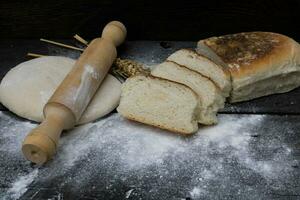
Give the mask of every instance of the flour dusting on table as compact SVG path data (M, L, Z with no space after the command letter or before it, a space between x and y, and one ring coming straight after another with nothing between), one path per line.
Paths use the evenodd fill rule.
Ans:
M15 173L22 175L12 178L10 186L4 194L13 196L21 193L18 191L25 191L25 195L38 195L22 188L28 188L34 184L36 188L41 184L49 182L57 182L57 192L52 196L63 195L59 192L65 187L79 195L81 191L100 194L100 192L112 194L117 191L123 191L123 199L136 199L140 198L157 199L183 199L187 197L192 199L211 198L218 194L234 194L243 198L249 196L255 200L264 190L276 190L283 187L291 175L293 160L288 160L293 152L276 133L281 130L274 124L270 126L270 130L265 131L266 136L257 135L262 123L266 123L266 115L219 115L219 125L207 127L202 126L194 136L185 137L145 125L124 119L118 114L113 114L96 122L77 127L71 131L64 133L55 159L39 170L39 174L35 175L36 168L28 168L28 172ZM0 132L7 140L1 148L2 153L8 147L8 149L19 148L26 133L36 125L26 122L21 122L7 115L1 114L1 119L7 122L4 126L5 131ZM24 159L19 151L14 151L15 156L19 158L24 165L28 167L29 163ZM21 180L25 180L20 190L14 190ZM100 187L94 183L100 180L105 184Z
M37 177L38 173L38 169L36 169L34 170L28 174L20 177L16 180L14 181L12 185L9 189L7 193L9 194L11 198L16 199L20 198L27 190L28 185L30 185L34 180Z

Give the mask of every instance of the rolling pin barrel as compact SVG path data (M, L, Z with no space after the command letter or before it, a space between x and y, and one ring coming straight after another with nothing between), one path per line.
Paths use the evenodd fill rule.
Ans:
M72 69L48 101L44 108L44 120L37 128L33 129L23 142L22 149L23 153L27 159L39 164L45 163L48 160L55 154L58 143L62 130L72 128L80 118L96 91L108 72L110 67L117 56L116 46L120 45L125 40L126 34L126 29L124 25L117 21L113 21L108 23L103 30L101 38L94 39L85 50L77 61Z

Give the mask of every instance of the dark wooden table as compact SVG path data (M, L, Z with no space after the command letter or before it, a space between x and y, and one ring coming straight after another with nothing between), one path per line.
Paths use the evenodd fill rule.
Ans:
M5 107L1 106L0 123L0 198L9 199L19 198L24 199L300 199L300 88L285 94L277 94L242 103L228 104L220 113L220 122L230 119L238 121L245 118L245 127L239 128L241 135L250 133L247 142L247 154L252 162L251 168L247 160L237 155L240 150L231 145L221 153L216 145L212 144L206 148L196 143L201 135L201 129L194 137L184 138L166 133L163 137L174 137L184 145L191 145L186 148L188 155L177 153L178 157L167 156L162 159L159 164L153 164L131 171L124 170L118 161L111 159L110 155L118 154L117 150L112 149L108 152L109 144L103 144L106 149L91 149L81 158L72 165L64 165L68 158L58 156L55 160L42 167L32 164L24 159L19 149L26 132L35 126L9 112ZM8 70L17 64L28 59L27 52L38 53L50 55L63 55L75 58L79 56L79 52L44 44L36 40L2 40L0 44L0 77L2 78ZM196 42L148 41L132 41L127 43L120 48L120 57L131 58L149 65L153 65L162 61L171 53L177 49L195 47ZM89 141L88 137L81 137L79 129L72 134L64 134L59 150L61 153L71 149L75 153L85 154L86 149L81 149L81 145ZM214 177L203 183L203 177L195 178L197 174L211 168ZM258 124L248 123L247 119L257 118L257 116L263 116L263 122ZM89 125L86 131L95 134L93 126ZM25 184L24 188L13 185L17 182ZM128 138L122 136L119 141L128 142ZM268 167L273 167L274 173L268 173ZM118 118L115 126L123 126ZM156 140L160 141L160 135L155 135ZM62 40L67 43L74 43L74 41ZM147 129L144 125L140 130ZM220 165L221 169L213 168ZM140 159L138 153L135 159ZM19 188L13 192L12 188ZM108 117L114 118L117 114ZM143 140L137 136L137 140ZM192 188L198 184L198 188Z

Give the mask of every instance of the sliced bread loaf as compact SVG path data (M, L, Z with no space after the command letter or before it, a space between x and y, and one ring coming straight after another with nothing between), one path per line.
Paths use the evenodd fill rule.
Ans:
M181 84L154 77L138 75L129 78L123 83L120 103L117 111L126 118L172 131L184 134L190 134L196 132L198 129L196 110L198 106L198 99L196 94L189 88Z
M170 55L167 59L167 60L176 62L177 63L181 65L183 65L190 69L198 72L212 80L220 89L224 97L228 97L231 90L231 84L230 75L229 71L220 64L209 59L208 57L201 55L194 51L189 49L181 49Z
M217 119L216 115L218 110L224 107L224 103L225 99L221 94L220 89L216 87L214 83L210 80L199 73L195 71L189 69L183 66L171 61L167 61L158 65L151 71L151 75L180 83L185 85L191 88L198 96L199 101L198 108L198 122L202 124L210 125L216 123L217 123Z

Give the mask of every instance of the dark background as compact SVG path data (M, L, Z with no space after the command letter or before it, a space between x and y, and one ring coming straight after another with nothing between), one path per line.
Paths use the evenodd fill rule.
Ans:
M192 41L211 36L246 31L254 31L256 30L277 32L285 34L299 41L300 39L299 33L300 29L299 21L300 17L300 0L290 1L256 0L246 1L218 1L214 0L196 1L148 1L136 0L126 1L104 0L83 0L79 1L73 0L49 1L31 1L1 0L0 5L0 36L2 39L9 38L38 38L42 37L47 38L70 38L76 33L86 38L93 38L99 36L101 28L109 21L116 19L121 20L128 27L128 40L181 40Z
M38 38L45 38L70 44L75 44L71 37L76 33L88 39L99 36L104 25L111 20L119 19L128 27L128 40L152 40L150 41L127 41L119 52L121 56L146 63L159 63L177 49L192 47L196 45L195 41L210 36L247 31L269 31L283 33L300 41L300 1L275 1L271 0L233 1L200 0L196 1L148 1L136 0L132 1L94 0L70 0L52 1L46 0L32 1L0 0L0 80L13 66L32 58L25 55L29 52L50 55L79 56L80 52L40 42ZM290 92L273 95L226 106L222 113L233 115L237 119L244 114L264 114L265 122L254 129L256 135L251 135L251 156L260 163L278 163L287 167L287 171L283 171L268 180L257 172L239 164L235 157L231 157L227 148L220 154L212 145L211 159L218 163L218 158L224 158L224 172L216 172L217 179L207 182L209 192L205 198L242 199L300 199L300 145L299 141L300 103L300 87ZM186 153L187 157L174 157L170 154L170 159L162 161L162 167L151 166L145 170L122 174L119 169L118 162L108 157L116 152L110 151L112 146L96 146L72 166L63 168L65 161L63 156L43 168L39 168L39 174L20 199L121 199L125 199L125 195L130 189L134 189L130 199L172 199L176 197L192 200L188 189L193 184L190 180L198 171L210 166L209 162L200 163L202 150L191 146L191 153ZM14 153L6 146L21 137L1 135L7 131L16 131L14 127L20 127L20 120L0 104L0 109L4 114L0 118L0 145L4 145L0 154L0 195L12 186L13 182L24 175L28 175L36 167L26 162L20 152ZM62 145L60 151L68 144L73 146L88 141L88 136L78 137L67 134L63 137L75 137ZM168 172L161 180L159 171ZM284 153L286 147L292 151L289 155ZM197 159L190 159L192 152L196 154ZM177 42L166 42L168 40L174 40ZM193 141L193 137L185 139ZM179 42L175 40L183 40L186 42Z

